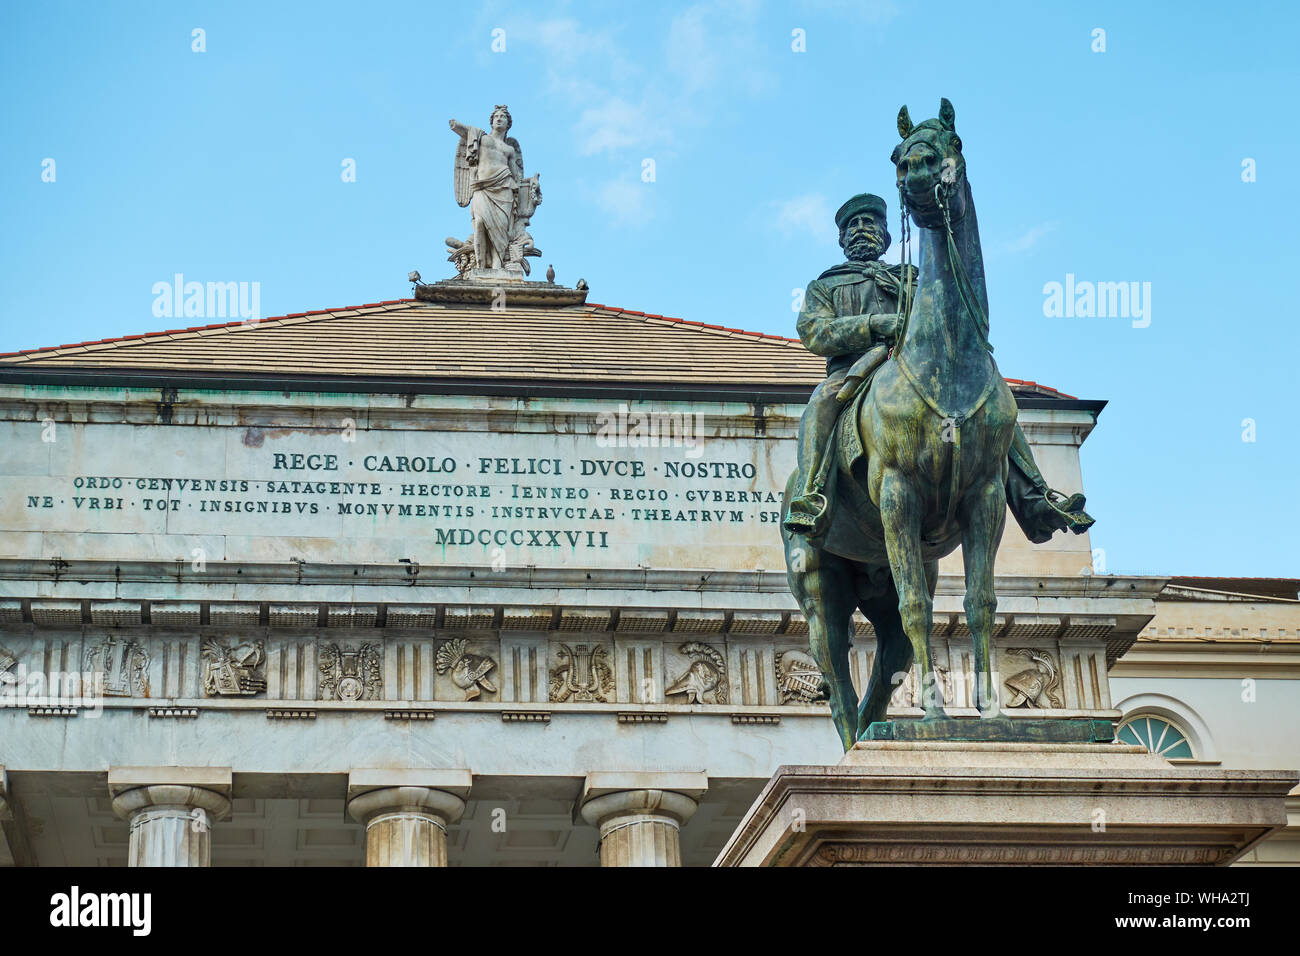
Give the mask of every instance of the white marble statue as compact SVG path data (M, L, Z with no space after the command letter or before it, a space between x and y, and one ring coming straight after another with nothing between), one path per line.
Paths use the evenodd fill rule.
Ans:
M542 200L537 174L525 179L520 145L516 139L506 135L513 122L506 105L497 105L491 115L489 132L451 120L450 127L458 136L454 170L454 192L459 206L470 206L473 232L468 240L448 239L449 260L454 263L461 278L512 276L522 278L530 272L527 257L541 255L526 230L531 216Z

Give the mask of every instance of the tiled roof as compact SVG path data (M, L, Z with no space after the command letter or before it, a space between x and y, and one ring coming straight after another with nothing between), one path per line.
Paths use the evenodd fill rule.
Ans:
M794 340L600 305L560 308L520 306L494 312L488 305L443 306L399 300L354 307L167 331L0 355L0 365L63 369L203 371L485 379L806 385L821 381L825 364Z
M812 387L824 378L825 360L806 351L798 340L598 304L568 307L518 306L496 311L486 305L440 305L406 299L260 319L256 322L230 322L0 354L0 367L51 371L252 373L262 376L347 376L487 380L746 386ZM1018 393L1059 398L1073 398L1036 383L1007 379Z

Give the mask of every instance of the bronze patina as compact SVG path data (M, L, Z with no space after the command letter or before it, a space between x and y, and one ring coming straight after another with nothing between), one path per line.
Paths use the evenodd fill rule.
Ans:
M822 671L834 721L846 750L884 716L899 675L916 668L926 722L948 726L931 648L932 608L939 559L962 546L965 569L967 622L973 636L975 673L974 702L985 719L1001 715L990 671L990 647L996 603L992 572L1008 505L1031 541L1044 542L1057 530L1085 531L1092 523L1081 495L1065 497L1046 486L1017 423L1016 402L993 360L978 226L953 108L944 98L938 117L913 126L905 106L898 115L901 142L892 155L904 217L920 230L920 273L905 263L893 268L877 261L890 244L884 200L868 193L853 197L835 216L847 260L810 283L799 322L800 337L811 351L828 357L828 378L815 391L801 423L799 467L786 484L783 535L790 588L808 620L811 650ZM850 674L848 652L852 613L858 607L873 625L879 645L868 685L859 702Z

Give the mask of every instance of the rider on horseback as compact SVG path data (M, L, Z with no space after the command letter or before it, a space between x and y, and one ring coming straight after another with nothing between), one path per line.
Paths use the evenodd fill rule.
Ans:
M815 539L825 536L833 505L833 482L826 481L835 455L833 440L840 413L861 390L869 387L872 374L884 362L903 322L898 310L904 267L887 265L879 261L890 245L885 201L874 194L855 195L836 212L835 220L847 261L828 270L809 284L796 328L806 349L827 358L827 377L812 393L800 422L798 453L801 494L792 499L783 525L788 532ZM1009 456L1010 464L1006 486L1008 504L1027 538L1034 543L1046 542L1058 530L1086 531L1094 522L1083 510L1086 501L1081 493L1066 497L1049 488L1034 461L1029 444L1017 424ZM907 280L914 289L916 272L908 266Z

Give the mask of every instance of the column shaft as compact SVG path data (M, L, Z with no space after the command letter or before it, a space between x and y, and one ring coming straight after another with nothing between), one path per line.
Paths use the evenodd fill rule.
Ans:
M460 818L465 808L465 801L457 794L422 786L394 786L365 791L349 800L347 807L348 815L363 822L366 828L366 866L447 866L446 827Z
M159 784L126 789L116 794L112 802L115 813L129 821L130 833L128 852L128 867L204 867L210 865L212 819L228 816L231 805L229 798L212 790L187 785Z
M370 819L366 825L366 866L447 866L446 832L442 823L433 814L416 812L381 813Z
M668 817L645 814L614 825L601 826L600 858L602 866L631 867L681 867L680 848L680 830L678 822Z
M192 816L190 810L182 807L143 809L132 816L130 822L129 866L210 866L210 825L205 811L198 810L199 816Z
M599 827L601 836L600 847L601 866L663 867L681 867L680 827L694 812L698 804L692 797L673 791L643 789L618 791L588 799L582 806L581 814L586 821Z

